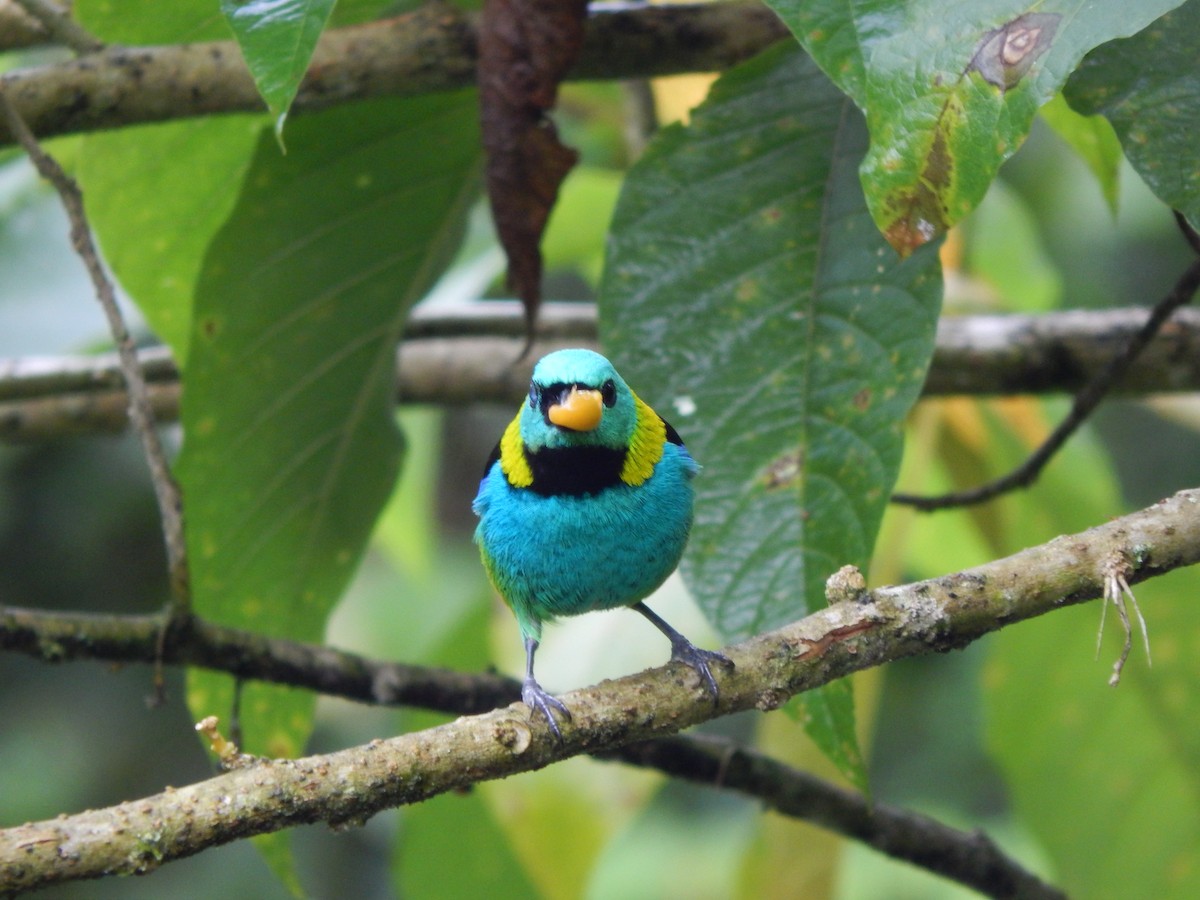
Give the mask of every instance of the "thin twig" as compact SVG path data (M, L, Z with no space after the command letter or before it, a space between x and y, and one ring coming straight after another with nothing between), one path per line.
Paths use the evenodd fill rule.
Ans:
M1200 235L1183 213L1177 209L1172 211L1177 226L1184 238L1195 253L1200 257Z
M185 614L189 606L189 594L180 491L170 472L165 453L155 427L153 413L135 347L116 300L115 290L101 263L85 213L81 191L75 181L42 148L7 96L4 86L0 83L0 107L10 130L26 151L39 173L51 183L60 195L70 221L72 244L84 263L108 322L119 357L128 397L128 416L141 440L157 498L166 546L174 612Z
M1057 451L1084 422L1125 373L1144 348L1150 343L1166 321L1178 308L1190 302L1200 285L1200 261L1195 261L1179 278L1169 293L1154 306L1144 324L1103 370L1076 395L1070 412L1043 443L1019 466L1004 476L972 489L935 496L924 496L901 493L893 494L891 502L927 511L977 504L1033 483Z
M43 26L52 41L70 47L78 55L84 55L103 49L105 44L75 21L68 10L52 0L16 0L14 1Z

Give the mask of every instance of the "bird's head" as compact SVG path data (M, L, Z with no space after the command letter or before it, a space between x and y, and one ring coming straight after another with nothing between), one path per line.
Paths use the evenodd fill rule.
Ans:
M546 448L589 445L613 448L627 447L637 425L637 405L633 393L609 361L600 354L584 349L570 349L554 352L544 357L535 365L527 403L523 407L520 422L521 438L531 451Z

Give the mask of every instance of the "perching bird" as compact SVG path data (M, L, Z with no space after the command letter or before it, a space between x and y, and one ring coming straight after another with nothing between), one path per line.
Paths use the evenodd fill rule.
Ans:
M671 642L672 658L692 666L716 701L717 689L711 665L733 665L723 654L699 649L642 603L674 570L683 552L692 520L693 494L691 480L699 469L674 429L635 395L607 359L591 350L573 349L553 352L536 363L528 397L491 454L473 508L481 520L474 535L491 582L515 614L526 650L526 670L521 697L528 706L545 717L555 735L561 737L554 711L571 718L565 705L542 688L534 677L534 658L543 624L558 617L628 606L649 619Z

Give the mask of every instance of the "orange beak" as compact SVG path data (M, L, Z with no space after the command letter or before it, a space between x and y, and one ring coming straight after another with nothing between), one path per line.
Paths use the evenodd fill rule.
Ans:
M591 431L599 425L603 411L603 401L601 392L594 390L581 390L573 386L566 398L560 403L550 406L547 412L548 420L555 425L575 431Z

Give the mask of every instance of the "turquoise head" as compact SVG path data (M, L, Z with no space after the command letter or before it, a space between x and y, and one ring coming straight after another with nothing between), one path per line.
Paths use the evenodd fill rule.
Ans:
M542 357L534 369L528 397L519 417L521 439L530 451L560 447L596 446L617 449L628 448L638 424L638 403L633 393L609 361L598 353L584 349L566 349Z

